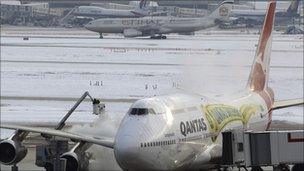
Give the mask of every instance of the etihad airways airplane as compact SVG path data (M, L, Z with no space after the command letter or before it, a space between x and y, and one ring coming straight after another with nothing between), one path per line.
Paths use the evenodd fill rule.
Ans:
M175 33L184 34L192 34L196 31L216 26L220 21L229 19L229 15L232 8L232 2L223 1L210 15L204 17L198 18L190 18L168 17L154 17L132 18L114 18L100 19L94 20L85 25L86 29L96 32L100 34L100 38L103 38L103 33L122 33L126 37L152 36L150 38L162 39L166 39L166 36L163 36L163 34Z
M26 153L22 141L29 132L41 133L45 135L62 137L71 139L78 142L69 152L64 153L61 157L66 159L66 170L71 171L87 169L90 158L85 157L85 152L93 144L100 145L114 150L115 157L120 167L125 170L173 170L203 168L208 168L216 166L219 162L222 150L221 143L221 132L227 129L267 130L271 122L272 111L281 108L303 104L303 99L298 99L282 101L274 101L274 93L268 85L269 75L269 68L271 52L273 23L274 23L276 2L270 1L259 42L246 88L241 92L232 96L228 96L217 99L211 99L204 96L189 94L172 94L138 100L132 105L122 121L116 135L113 139L97 134L93 136L86 134L73 133L60 130L1 124L1 128L18 130L11 137L0 142L0 160L2 164L13 164L18 162L23 159ZM96 150L95 153L101 153ZM99 169L102 170L102 164Z

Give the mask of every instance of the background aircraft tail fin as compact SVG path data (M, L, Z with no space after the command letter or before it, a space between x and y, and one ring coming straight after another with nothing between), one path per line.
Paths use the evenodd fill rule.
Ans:
M226 20L229 19L230 14L232 9L233 3L234 2L228 1L223 1L223 2L219 4L219 5L209 16L210 18Z
M297 14L298 13L298 9L300 0L292 0L290 5L288 9L287 8L287 13L293 15Z
M147 5L147 0L140 0L139 5L139 9L145 9Z
M131 10L131 14L132 13L137 17L143 17L148 15L149 13L148 8L147 10L147 5L148 5L150 4L146 1L148 0L140 0L138 4L138 8L137 6L134 10Z
M271 52L272 40L272 31L274 26L275 14L276 2L274 1L270 1L268 5L268 8L264 21L262 32L259 39L259 43L256 52L248 82L248 88L249 88L253 91L262 91L268 88L269 68Z

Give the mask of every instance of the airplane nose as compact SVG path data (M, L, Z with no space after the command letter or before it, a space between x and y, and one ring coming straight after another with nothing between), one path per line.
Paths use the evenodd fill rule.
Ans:
M84 26L84 27L89 30L90 30L91 26L90 28L91 23L89 23Z
M94 31L95 30L93 24L90 22L84 26L87 30Z
M134 137L130 135L122 135L121 137L117 137L116 140L114 150L115 157L117 161L122 168L127 169L133 168L138 164L137 162L138 152L138 148L136 143L136 139L134 139Z

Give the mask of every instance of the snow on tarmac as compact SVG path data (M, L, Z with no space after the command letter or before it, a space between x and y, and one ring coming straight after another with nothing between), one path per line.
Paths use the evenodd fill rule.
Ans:
M1 122L22 122L55 123L67 112L74 102L62 99L69 98L76 100L83 92L88 91L96 98L120 100L131 100L123 103L113 102L106 103L108 113L123 116L133 100L157 95L166 94L177 91L176 84L201 94L213 96L216 94L233 93L238 91L245 87L254 55L259 34L248 34L239 32L231 34L219 31L214 31L207 34L203 33L193 36L169 35L167 40L152 40L145 38L124 39L118 36L108 36L104 39L98 39L89 34L79 34L75 31L74 37L57 36L52 34L34 37L34 33L26 32L31 34L28 40L23 40L21 35L15 35L2 33L1 42ZM277 32L274 36L270 76L270 85L274 90L277 99L303 98L303 37L283 35ZM295 107L287 110L275 111L272 119L303 123L303 107ZM97 117L91 114L91 107L89 103L84 103L69 122L90 122ZM73 32L69 32L69 36L73 36Z

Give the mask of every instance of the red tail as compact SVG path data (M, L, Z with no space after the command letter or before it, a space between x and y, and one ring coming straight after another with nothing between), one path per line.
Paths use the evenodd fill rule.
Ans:
M272 39L272 32L274 23L275 15L276 2L274 1L270 1L268 5L268 9L265 18L263 27L262 32L260 36L259 43L256 52L254 61L252 67L248 82L248 87L253 91L260 91L264 90L268 87L269 67L271 51Z

